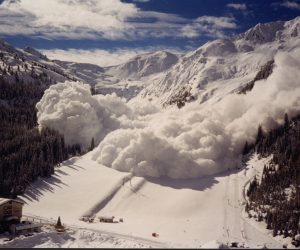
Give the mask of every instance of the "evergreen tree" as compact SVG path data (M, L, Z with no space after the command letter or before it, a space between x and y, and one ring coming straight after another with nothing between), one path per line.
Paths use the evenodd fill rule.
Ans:
M91 141L90 150L91 152L95 147L94 136Z
M287 114L285 114L283 125L275 129L264 135L261 128L258 129L256 144L254 145L257 153L264 157L272 155L271 161L264 165L262 177L260 183L255 179L250 182L247 194L251 205L247 205L248 214L251 215L251 209L258 215L258 220L263 219L266 223L266 227L273 231L273 235L282 235L285 237L293 237L300 233L299 229L300 213L300 187L299 189L300 180L300 115L290 120ZM290 126L291 122L294 126Z
M256 139L256 145L257 143L258 145L259 141L260 143L263 138L263 131L261 125L259 125Z
M94 86L92 86L90 87L91 95L96 95L97 94Z
M285 113L284 118L284 127L286 130L289 126L289 120L288 115L289 114Z
M56 227L60 227L58 228L62 227L62 225L61 220L59 215L56 225Z
M242 154L245 155L249 153L249 146L247 141L246 141L244 146Z

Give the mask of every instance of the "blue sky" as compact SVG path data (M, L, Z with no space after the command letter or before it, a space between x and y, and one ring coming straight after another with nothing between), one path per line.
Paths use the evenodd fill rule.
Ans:
M97 64L110 65L115 60L123 60L138 53L162 49L181 52L191 50L200 46L207 41L240 33L260 22L267 22L279 20L289 20L300 15L300 0L256 0L252 1L244 0L0 0L0 38L20 48L30 46L41 50L51 57L56 56L61 59L74 59L80 55L87 60L91 60L97 53L101 56L110 58L111 62L102 61Z

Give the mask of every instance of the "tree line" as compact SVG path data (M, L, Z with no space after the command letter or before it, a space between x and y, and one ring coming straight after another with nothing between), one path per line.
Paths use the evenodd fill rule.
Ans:
M300 242L295 240L295 236L300 233L300 227L299 223L300 219L300 116L294 118L290 121L286 113L284 119L284 124L276 129L272 130L266 134L259 125L256 142L252 145L245 144L244 154L249 154L249 152L257 152L262 157L273 155L272 160L264 166L261 181L256 177L251 181L247 193L249 200L246 206L246 210L251 218L254 210L254 215L258 221L265 221L267 229L273 230L273 236L281 235L284 237L291 237L295 245L300 245Z
M5 197L13 197L23 193L28 185L39 177L48 177L53 174L56 166L73 155L81 154L81 150L80 145L66 146L64 141L64 137L56 131L46 128L39 131L37 127L36 104L41 98L47 85L38 78L33 82L29 82L25 83L21 81L10 82L2 77L0 77L0 149L0 196Z

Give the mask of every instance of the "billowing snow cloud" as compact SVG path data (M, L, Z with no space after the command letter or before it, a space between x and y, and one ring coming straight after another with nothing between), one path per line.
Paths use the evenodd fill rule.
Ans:
M98 147L93 151L93 159L99 163L117 170L131 172L140 176L168 176L172 178L189 178L212 174L235 167L240 163L240 155L245 141L253 142L256 136L258 125L262 125L264 130L268 130L283 122L284 113L287 112L291 118L300 112L300 59L300 49L289 54L278 54L275 58L276 65L272 74L268 79L256 82L253 90L244 95L231 94L215 104L208 106L191 103L179 110L173 107L166 110L160 110L147 103L140 103L134 100L126 104L116 97L91 96L86 86L75 84L59 84L48 89L37 108L40 126L48 125L64 132L69 143L76 141L88 145L92 136L97 137L97 142L101 141Z
M94 154L94 159L100 163L119 170L133 172L138 175L147 176L160 176L164 175L174 178L185 178L201 176L236 167L239 162L242 149L246 140L253 142L256 136L258 125L261 124L265 130L272 128L282 121L285 111L292 117L300 111L300 85L297 80L300 76L299 68L300 62L295 56L281 54L276 57L276 66L273 73L268 80L257 82L253 90L246 95L230 95L211 107L200 108L198 104L188 105L180 110L169 110L151 115L147 124L144 128L137 128L113 131L103 140Z
M38 111L37 115L39 126L43 127L47 126L56 130L65 135L66 143L71 145L78 143L82 144L87 149L90 145L92 138L94 138L96 143L99 143L102 138L109 132L120 127L120 122L118 119L120 110L123 115L130 111L122 100L113 96L92 96L90 92L90 86L86 84L71 82L66 82L64 83L59 83L46 90L44 95L36 107Z

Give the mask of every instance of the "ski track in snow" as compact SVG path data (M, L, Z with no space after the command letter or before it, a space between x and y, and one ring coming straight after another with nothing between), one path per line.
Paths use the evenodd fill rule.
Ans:
M97 203L90 209L83 214L82 216L89 217L96 217L94 216L109 203L109 201L113 199L113 198L122 187L124 185L133 178L132 174L129 174L123 178L108 192L106 196Z

